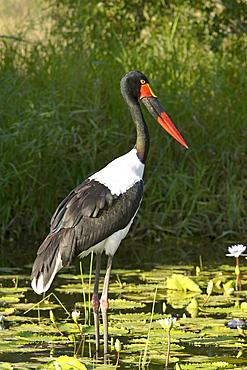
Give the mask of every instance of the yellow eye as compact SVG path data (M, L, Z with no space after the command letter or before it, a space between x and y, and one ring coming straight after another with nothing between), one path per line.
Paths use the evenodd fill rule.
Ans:
M141 85L146 84L146 81L142 79L141 81L140 79L140 83L143 84Z

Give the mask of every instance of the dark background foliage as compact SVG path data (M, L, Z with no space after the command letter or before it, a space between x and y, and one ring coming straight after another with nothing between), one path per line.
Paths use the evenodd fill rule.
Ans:
M116 157L131 149L135 141L135 130L119 91L119 82L124 72L136 68L147 75L156 94L191 148L187 152L160 129L144 111L151 135L151 147L145 175L145 197L129 238L145 243L164 242L170 237L189 238L202 237L229 242L244 242L246 235L246 73L246 2L242 1L141 1L71 1L41 0L34 3L36 15L28 18L11 33L3 32L0 39L1 54L0 65L1 75L0 116L1 154L0 160L1 236L3 247L7 241L21 240L20 250L26 249L22 240L28 238L38 244L47 232L50 218L56 207L66 194L86 177Z

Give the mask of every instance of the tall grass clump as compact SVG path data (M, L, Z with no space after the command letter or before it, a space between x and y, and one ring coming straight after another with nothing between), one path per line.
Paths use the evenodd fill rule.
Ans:
M85 178L116 157L130 150L135 141L135 130L127 109L120 95L119 82L125 72L132 69L139 69L149 77L153 89L190 147L188 151L179 146L167 135L162 133L153 120L144 111L151 133L151 147L145 174L145 195L141 209L134 226L135 233L145 234L151 239L157 236L164 239L167 235L225 237L235 240L246 237L246 194L247 190L246 169L246 50L247 43L245 16L246 4L230 0L233 6L231 10L224 2L219 7L210 1L206 5L202 2L178 1L173 4L154 1L144 2L133 1L103 2L93 0L87 3L70 1L44 0L40 2L39 25L43 35L39 38L31 38L32 25L27 22L16 38L3 35L0 40L1 53L0 66L1 93L0 98L1 119L0 196L2 240L10 237L19 238L25 235L42 239L47 230L50 217L57 205L68 192Z

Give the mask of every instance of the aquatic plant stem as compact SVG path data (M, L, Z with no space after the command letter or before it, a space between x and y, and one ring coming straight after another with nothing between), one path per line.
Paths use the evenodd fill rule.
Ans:
M55 319L55 317L52 310L50 310L50 319L53 324L55 328L60 334L61 336L65 336L64 335L60 330L57 325Z
M83 341L84 340L84 336L82 331L78 322L76 322L76 324L80 333L81 337L81 339L78 347L76 353L77 356L78 354L80 349Z
M50 293L48 296L42 297L44 298L40 301L36 303L27 310L24 313L24 315L33 309L37 307L38 311L40 310L40 304L44 302L44 301L48 301L52 295L56 300L57 300L60 305L64 310L69 317L70 315L70 313L69 312L63 304L59 299L54 293Z
M100 355L100 342L99 323L99 308L100 304L98 294L99 280L100 276L101 258L101 253L97 253L96 256L96 265L95 276L94 289L92 297L92 303L94 318L95 333L96 351L96 361Z
M210 280L207 287L207 296L205 300L202 305L202 307L207 303L209 298L213 291L214 284L213 280Z
M202 257L200 254L199 258L199 262L200 270L202 271L203 270L203 266Z
M204 307L207 302L208 302L210 295L208 295L202 304L201 307Z
M115 370L117 369L119 363L120 355L121 347L121 343L118 338L117 340L116 338L115 346L117 353L117 359L115 367Z
M115 368L114 370L116 370L118 366L120 357L120 351L118 351L117 355L117 359L116 363Z
M89 288L88 305L88 312L89 318L88 322L90 326L91 321L90 319L91 305L91 285L93 273L93 264L94 252L91 252L90 264L89 279Z
M165 366L166 370L168 368L170 353L170 348L171 338L170 331L169 329L167 335L168 343L167 354L166 358L166 362Z
M151 315L149 327L148 332L146 343L146 344L143 357L142 364L142 368L144 368L146 363L147 353L149 341L150 334L152 322L153 320L154 309L156 300L158 286L157 284L155 291L153 302Z
M239 257L236 257L236 266L235 270L236 276L235 289L236 291L240 291L242 287L241 284L240 272L239 261Z
M82 268L82 263L81 260L79 265L80 267L80 275L81 279L82 291L84 306L84 313L85 319L85 323L86 325L87 316L86 301L85 291L85 287Z
M80 333L82 340L84 337L84 336L79 324L80 323L76 323L77 326Z

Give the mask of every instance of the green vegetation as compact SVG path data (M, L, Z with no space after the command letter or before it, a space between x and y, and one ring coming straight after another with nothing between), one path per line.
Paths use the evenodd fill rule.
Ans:
M1 92L0 97L1 122L0 187L1 234L3 239L23 237L27 233L41 240L46 233L50 218L59 202L68 192L85 178L118 156L131 149L135 141L135 132L133 124L119 90L119 81L125 72L132 69L139 69L148 76L152 87L175 124L191 148L187 151L161 130L151 117L146 115L151 135L151 148L145 172L146 191L142 206L134 226L134 236L145 234L150 240L168 235L226 237L237 243L246 237L246 201L247 187L246 164L246 108L247 94L246 73L247 69L246 50L247 43L246 22L247 6L245 2L230 0L219 5L211 1L136 1L121 0L113 2L58 0L38 0L36 4L37 10L21 24L13 34L3 30L0 39L1 54L0 65Z
M164 370L166 361L170 370L194 370L247 369L246 349L247 291L247 275L244 269L242 276L243 290L234 291L235 279L234 267L227 265L218 265L216 269L203 269L195 275L195 266L158 265L148 271L139 270L113 270L111 276L109 322L110 354L108 367L102 364L103 358L97 365L95 358L94 326L88 322L87 310L90 304L93 286L90 282L90 275L86 275L83 287L80 274L76 274L75 268L71 267L59 274L56 285L52 286L55 292L42 299L35 294L27 284L29 277L13 269L0 269L0 288L1 300L7 304L0 306L0 369L40 369L45 370L58 368L62 370L76 369L115 370L117 362L120 370ZM212 287L208 298L208 287L211 281ZM179 282L179 286L171 283L171 276L173 281ZM103 286L103 279L100 279L100 290ZM101 336L104 328L100 324ZM243 265L245 260L241 257Z

